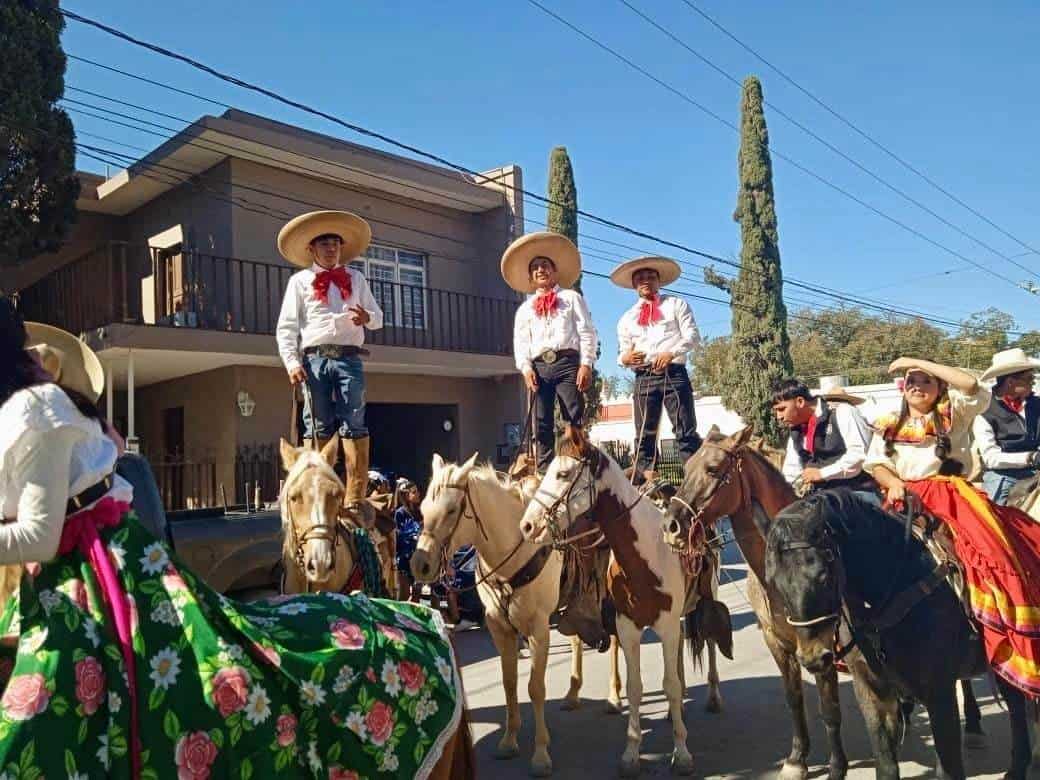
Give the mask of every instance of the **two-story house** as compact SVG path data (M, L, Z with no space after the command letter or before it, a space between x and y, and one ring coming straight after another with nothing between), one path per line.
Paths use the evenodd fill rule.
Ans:
M277 489L276 441L290 432L290 389L275 348L273 332L285 284L294 269L279 256L274 240L287 219L314 209L343 209L362 215L373 227L373 245L354 263L364 270L385 313L385 328L369 334L367 401L373 464L425 482L434 450L454 460L476 452L501 463L512 426L518 425L524 411L522 384L510 358L512 319L518 300L502 280L497 267L503 250L523 229L520 168L508 165L477 178L231 109L220 117L206 115L124 170L108 178L83 173L78 224L60 252L35 258L18 269L14 281L25 316L84 334L106 365L109 385L102 403L119 429L155 463L168 506L196 505L243 499L247 484L261 483L263 500L272 500Z

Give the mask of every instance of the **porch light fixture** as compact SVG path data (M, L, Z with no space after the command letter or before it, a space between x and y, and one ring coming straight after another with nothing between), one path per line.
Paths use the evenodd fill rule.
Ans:
M452 420L448 419L445 419L442 424L443 430L446 432L451 432L454 426Z
M254 399L245 391L239 391L237 395L237 404L240 412L243 417L251 417L255 411L256 403Z

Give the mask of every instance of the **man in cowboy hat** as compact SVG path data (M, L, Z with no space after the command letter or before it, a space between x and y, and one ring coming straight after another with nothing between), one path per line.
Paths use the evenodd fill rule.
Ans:
M529 391L535 394L535 429L538 446L538 468L543 471L552 459L555 447L554 412L558 398L562 416L570 425L580 427L583 423L585 407L583 393L590 386L598 343L596 331L588 308L581 294L570 289L581 273L581 261L577 247L565 236L551 232L536 232L517 239L504 252L501 262L501 272L508 285L519 292L532 295L518 308L514 324L514 356Z
M773 410L779 422L790 430L782 471L785 478L803 494L821 489L844 487L857 491L876 503L880 502L876 484L863 468L872 434L870 427L857 407L866 399L850 394L832 378L825 378L816 397L801 380L785 379L773 388Z
M634 371L633 414L636 432L634 473L638 482L651 477L662 407L666 409L674 431L679 452L684 462L700 448L701 439L696 430L696 418L692 386L686 368L687 355L699 344L700 337L691 309L685 300L676 296L660 293L660 288L677 280L682 273L678 263L670 258L647 256L621 263L611 274L612 282L622 288L636 290L638 301L622 315L618 323L619 365Z
M980 377L980 382L995 381L990 404L987 410L974 419L973 432L984 470L983 484L991 499L998 504L1006 504L1011 489L1020 480L1033 476L1040 467L1040 400L1033 392L1036 368L1040 366L1040 361L1027 356L1023 349L1016 348L999 352L994 355L990 366Z
M279 353L293 385L305 382L310 391L305 397L304 424L306 438L317 437L319 449L338 431L347 469L345 505L357 512L366 496L369 455L369 433L365 421L365 381L361 357L369 353L364 349L365 329L381 329L384 315L361 271L349 267L350 261L363 254L371 239L371 229L365 220L348 212L321 211L304 214L286 223L276 239L280 253L291 263L302 268L289 279L276 330Z

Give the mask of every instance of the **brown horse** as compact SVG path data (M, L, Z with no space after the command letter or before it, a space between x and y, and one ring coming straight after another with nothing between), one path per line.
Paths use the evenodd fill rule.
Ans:
M765 587L765 538L761 530L775 514L795 500L794 491L766 458L750 445L751 431L747 428L729 438L713 432L694 456L687 460L683 484L663 520L664 539L676 552L685 553L693 546L702 544L708 530L722 517L729 516L737 543L751 570L748 576L748 595L768 648L780 670L794 726L791 750L779 773L782 780L804 780L808 774L807 758L810 744L795 630L786 620L786 612L779 594ZM830 745L829 779L838 780L846 775L848 763L841 737L841 713L839 704L837 674L833 667L816 676L822 714Z

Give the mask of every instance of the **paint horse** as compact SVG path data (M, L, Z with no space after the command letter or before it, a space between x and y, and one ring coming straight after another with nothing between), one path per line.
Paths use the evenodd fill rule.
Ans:
M344 593L361 589L379 596L382 590L381 568L378 557L367 538L359 540L355 531L344 526L339 519L345 489L333 467L337 459L338 434L319 451L306 447L297 448L282 438L280 445L281 457L287 474L280 496L280 504L283 532L283 573L282 592L288 594L323 591Z
M443 574L445 557L459 547L474 544L479 556L477 592L485 608L487 626L500 656L507 707L507 721L497 749L497 758L511 758L517 755L520 716L517 693L518 637L526 637L531 650L531 669L528 686L535 722L535 747L529 770L537 777L552 774L548 732L545 720L545 677L549 646L549 617L558 605L563 556L558 552L526 541L520 536L519 525L528 497L516 482L502 481L489 465L475 465L476 454L461 465L447 463L435 453L429 486L422 503L423 529L411 561L412 574L418 582L432 582ZM582 680L582 640L576 636L572 638L572 677L564 708L577 708ZM617 712L620 706L620 681L617 674L615 645L609 700Z
M651 627L661 640L665 688L673 734L672 770L680 775L693 772L693 758L686 745L687 735L683 711L684 680L680 624L694 580L664 543L660 534L662 511L630 484L623 471L608 455L591 444L580 430L573 428L553 461L525 513L520 529L525 538L535 541L560 543L597 530L605 536L612 550L607 585L617 610L617 633L626 663L629 716L626 747L621 760L621 774L628 777L639 774L641 741L640 710L643 686L640 665L641 638L645 628Z
M923 542L911 533L911 518L897 518L852 491L837 489L820 492L788 506L775 516L767 535L766 576L768 585L779 592L797 636L798 657L805 668L816 674L832 666L839 629L846 628L865 662L865 669L854 667L855 688L876 755L878 778L899 778L898 749L904 726L899 699L910 698L923 703L928 711L938 763L936 777L960 780L965 777L961 745L960 721L955 692L956 682L988 671L981 638L947 577L956 566L944 557L939 563ZM1030 759L1025 697L1022 692L997 676L997 684L1008 706L1012 729L1012 766L1005 778L1025 779Z

